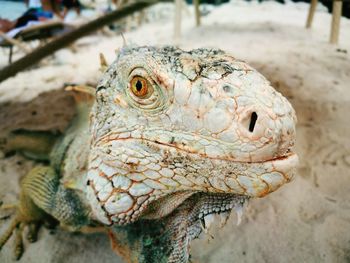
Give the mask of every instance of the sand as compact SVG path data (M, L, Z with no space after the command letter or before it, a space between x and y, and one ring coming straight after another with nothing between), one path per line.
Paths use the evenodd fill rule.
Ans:
M247 206L240 225L236 227L236 219L233 215L224 229L212 229L213 240L206 236L192 243L193 262L350 262L350 197L349 184L350 152L349 124L350 100L350 58L347 52L350 42L350 21L342 18L340 41L338 46L328 44L331 17L321 6L316 13L313 29L309 30L304 29L308 5L290 3L286 5L270 2L261 4L235 1L215 9L203 19L203 25L195 29L193 16L184 13L181 47L188 49L204 46L218 47L228 51L255 67L271 81L273 86L290 100L296 110L298 118L296 151L300 157L300 164L295 180L265 198L253 200ZM98 53L103 50L108 60L112 62L114 50L122 45L121 37L106 37L98 35L80 41L71 49L66 49L57 53L54 58L46 59L42 67L24 72L0 84L1 121L0 128L4 130L14 126L32 127L33 123L28 120L32 108L38 110L34 117L38 120L42 113L37 108L40 103L29 103L41 93L59 89L67 82L95 84L100 75L98 71ZM58 230L50 234L48 230L42 228L37 244L26 244L26 252L20 262L120 262L110 249L107 237L99 234L85 235L68 233ZM0 199L9 202L15 201L18 193L18 180L34 164L17 155L0 161ZM151 45L173 44L172 22L159 18L125 35L128 42ZM57 113L52 121L42 124L35 122L38 128L61 129L70 114L58 107L52 107ZM13 237L0 253L0 262L12 262ZM0 222L0 234L9 222ZM27 115L21 115L20 109L26 109Z

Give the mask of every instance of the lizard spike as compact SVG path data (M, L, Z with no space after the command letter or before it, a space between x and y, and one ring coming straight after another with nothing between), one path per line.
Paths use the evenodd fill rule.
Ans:
M223 212L219 214L220 218L220 228L223 228L226 224L230 216L231 212Z
M100 65L100 71L102 72L106 71L107 67L108 69L108 64L106 59L103 53L99 53Z
M92 103L95 97L95 88L85 85L76 85L74 86L69 86L65 87L65 90L68 91L72 91L72 94L75 101L78 104L82 103L85 104L87 103L88 105Z
M215 220L215 218L214 214L208 214L210 215L206 215L204 218L205 224L205 232L207 233L210 229L211 226Z
M206 227L205 223L204 218L200 218L200 225L203 232L207 233Z
M207 223L206 222L205 218L206 217L209 215L206 216L205 215L205 217L200 219L200 225L202 230L205 234L207 237L207 241L209 242L211 237L211 239L215 239L214 238L209 232L209 230L210 224L209 226L205 224Z
M95 92L96 92L95 88L92 87L87 85L72 85L65 87L65 90L68 91L72 91L80 93L86 93L90 95L95 96Z
M236 224L237 226L240 225L241 221L242 221L243 209L243 205L237 205L239 206L235 206L234 209L237 215L237 224Z

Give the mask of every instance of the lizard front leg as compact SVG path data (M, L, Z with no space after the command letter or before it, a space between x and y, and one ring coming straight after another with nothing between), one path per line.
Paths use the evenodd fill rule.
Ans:
M76 230L89 224L88 211L81 202L77 194L61 185L58 175L52 167L48 166L37 166L30 171L23 179L21 183L21 191L19 201L16 210L16 214L9 228L0 239L0 250L11 236L13 232L16 232L15 250L14 253L16 259L19 259L23 253L23 244L22 240L23 230L27 225L29 229L27 238L31 241L35 241L40 224L56 220L59 224L72 230Z
M52 147L59 137L59 135L50 132L42 131L17 130L8 133L4 137L0 137L0 150L6 155L12 152L19 152L30 159L41 161L48 161L49 157Z

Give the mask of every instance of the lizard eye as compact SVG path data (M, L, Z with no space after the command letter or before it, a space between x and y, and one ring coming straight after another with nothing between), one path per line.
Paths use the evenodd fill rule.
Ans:
M138 76L136 76L132 78L130 82L130 87L132 92L136 97L141 98L145 98L150 96L152 92L150 88L149 89L149 84L147 80L145 78Z
M156 83L149 72L142 68L135 68L129 74L126 91L125 94L129 104L135 108L142 109L149 112L155 113L162 109L162 105L163 107L166 99L164 92L164 89Z

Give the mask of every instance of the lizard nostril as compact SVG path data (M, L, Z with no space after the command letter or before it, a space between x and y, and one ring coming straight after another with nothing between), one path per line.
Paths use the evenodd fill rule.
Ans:
M252 112L249 126L249 131L252 132L254 131L254 129L258 116L256 112Z

